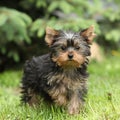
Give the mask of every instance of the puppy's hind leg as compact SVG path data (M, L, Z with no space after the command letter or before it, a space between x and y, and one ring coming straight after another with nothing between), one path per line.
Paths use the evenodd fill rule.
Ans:
M30 88L26 88L22 87L22 93L21 91L22 95L21 99L22 103L26 103L27 105L27 103L31 106L38 105L40 101L39 99L40 99L38 95Z

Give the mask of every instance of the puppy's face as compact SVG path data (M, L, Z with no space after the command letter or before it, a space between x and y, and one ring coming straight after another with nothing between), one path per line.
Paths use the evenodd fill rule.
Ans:
M79 67L83 62L84 64L85 58L86 56L90 55L90 50L88 45L87 42L85 42L84 38L79 35L79 33L69 32L65 32L62 31L61 30L60 35L55 38L56 42L55 42L51 45L52 55L52 60L58 64L59 66L66 67Z
M57 31L50 28L47 28L46 31L46 39L45 39L49 46L50 46L52 55L52 60L57 63L58 66L65 68L72 68L70 67L77 68L81 66L85 61L87 55L88 57L90 54L90 49L89 45L91 42L90 40L94 39L89 39L90 37L84 35L86 35L85 32L88 32L87 29L81 32L75 32L77 33L70 31ZM95 36L95 33L94 35L93 32L88 34L90 35L91 34L93 36Z

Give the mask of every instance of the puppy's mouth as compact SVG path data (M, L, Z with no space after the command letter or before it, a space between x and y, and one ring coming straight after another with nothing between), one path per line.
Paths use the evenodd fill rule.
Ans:
M61 66L65 68L74 68L79 67L79 63L72 59L71 59L64 61Z
M75 60L72 59L69 59L67 60L68 62L71 61L71 62Z

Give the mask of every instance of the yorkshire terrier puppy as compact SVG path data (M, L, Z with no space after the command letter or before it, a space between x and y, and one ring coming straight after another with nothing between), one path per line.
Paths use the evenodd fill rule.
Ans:
M87 67L88 61L87 57L90 56L90 45L92 41L95 36L94 32L94 28L95 27L91 26L90 27L81 31L77 32L68 31L56 30L53 29L48 27L46 29L46 33L45 40L48 45L50 49L50 53L38 57L34 57L30 60L26 61L25 65L23 78L22 81L22 101L29 104L30 105L38 104L40 101L40 96L45 99L50 100L61 106L61 105L66 106L67 109L69 114L75 114L79 113L80 109L83 105L87 91L87 87L86 84L88 75L87 71Z

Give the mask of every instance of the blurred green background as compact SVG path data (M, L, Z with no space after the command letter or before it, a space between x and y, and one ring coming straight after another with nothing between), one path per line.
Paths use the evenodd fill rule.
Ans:
M33 56L40 55L45 53L48 51L44 42L45 30L46 26L48 26L52 27L56 29L71 29L75 31L91 26L89 25L94 25L95 27L95 31L98 37L94 40L102 47L103 53L105 50L105 53L111 55L120 56L119 50L120 42L120 1L118 0L0 0L0 71L3 71L8 68L12 68L15 66L21 66L21 63Z
M120 68L120 0L0 0L0 73L0 120L120 120L120 72L119 74ZM89 27L90 25L94 25L97 36L94 41L93 45L92 49L93 56L97 62L93 61L89 64L88 69L90 76L88 82L88 94L86 100L85 107L79 115L73 116L68 115L64 109L53 105L49 106L43 102L41 102L40 107L34 108L34 109L28 106L20 106L20 81L22 77L23 71L22 71L25 60L29 59L33 56L40 55L49 52L49 50L46 45L44 41L45 33L45 29L47 25L56 29L62 29L66 30L70 29L76 31Z

